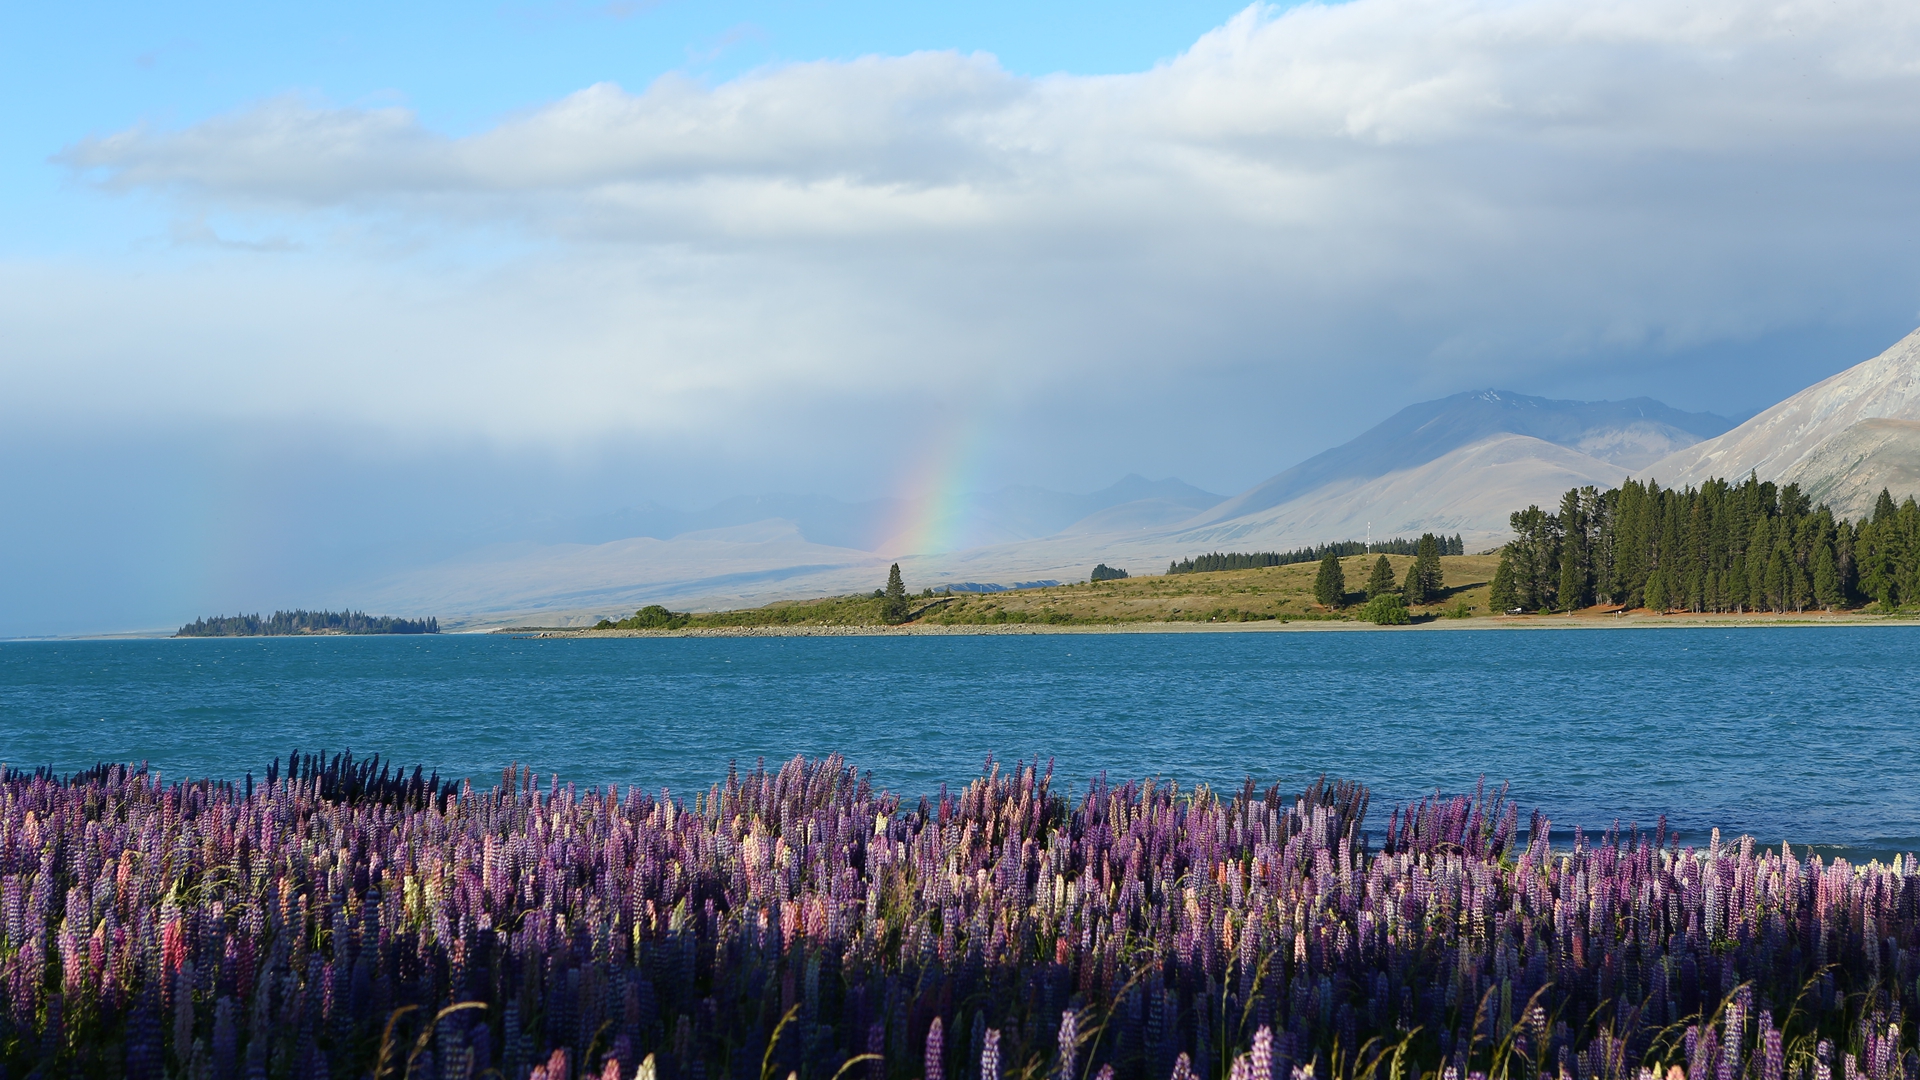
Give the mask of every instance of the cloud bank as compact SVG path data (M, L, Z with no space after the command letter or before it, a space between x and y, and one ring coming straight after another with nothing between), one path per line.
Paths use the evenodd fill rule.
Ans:
M74 141L56 157L82 184L152 200L219 241L151 268L9 266L7 378L77 410L114 402L160 411L337 412L365 421L540 438L566 433L772 425L802 432L845 404L949 403L1029 413L1095 386L1113 417L1191 428L1222 409L1240 424L1296 395L1372 382L1396 388L1355 429L1407 399L1496 382L1547 390L1596 356L1683 350L1815 325L1908 318L1915 306L1913 178L1920 132L1920 7L1886 1L1356 0L1278 10L1255 5L1154 70L1125 76L1016 78L989 56L930 53L778 66L711 87L673 74L637 91L600 83L464 136L433 131L405 108L356 108L285 96L180 129L142 126Z

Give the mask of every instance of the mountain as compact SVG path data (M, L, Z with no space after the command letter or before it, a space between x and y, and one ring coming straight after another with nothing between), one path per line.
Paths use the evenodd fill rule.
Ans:
M1762 481L1797 482L1810 493L1819 491L1834 499L1835 510L1858 516L1884 486L1901 495L1916 494L1913 463L1920 458L1920 435L1904 423L1879 423L1875 421L1920 422L1920 330L1914 331L1881 354L1807 388L1719 436L1673 453L1648 467L1646 474L1669 486L1697 485L1713 477L1736 479L1755 473ZM1861 504L1860 491L1871 492Z
M1275 550L1345 539L1459 532L1474 551L1505 539L1508 514L1531 503L1552 505L1569 486L1612 486L1655 459L1728 431L1731 422L1708 414L1688 413L1645 398L1613 402L1560 401L1488 389L1410 406L1347 443L1319 454L1229 499L1177 481L1129 477L1085 496L1018 486L941 501L885 499L851 503L818 496L767 496L733 499L690 514L645 507L596 520L599 542L504 546L395 581L372 595L390 607L436 611L449 627L524 617L546 622L579 621L656 602L696 608L736 607L778 599L869 590L882 583L887 563L898 560L911 588L1082 579L1097 561L1148 573L1174 559L1211 550Z
M1816 504L1825 503L1843 517L1857 519L1871 515L1879 492L1885 488L1899 497L1920 494L1920 421L1880 418L1861 421L1828 439L1779 477L1780 483L1797 483Z
M1486 389L1408 406L1349 442L1315 456L1212 508L1200 522L1226 521L1284 505L1308 495L1414 468L1498 436L1517 435L1576 451L1599 462L1634 468L1729 429L1731 422L1712 414L1683 412L1646 397L1614 402L1561 401Z
M1512 433L1495 435L1418 464L1371 478L1332 482L1271 509L1179 530L1174 537L1191 551L1283 549L1333 540L1417 536L1424 532L1461 533L1471 545L1486 544L1505 531L1508 515L1530 503L1549 504L1571 486L1614 486L1627 476L1628 469L1541 439Z

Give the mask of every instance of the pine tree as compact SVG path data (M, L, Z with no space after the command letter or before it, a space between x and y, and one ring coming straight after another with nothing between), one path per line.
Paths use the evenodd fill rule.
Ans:
M1381 595L1395 591L1395 582L1392 568L1387 556L1380 555L1374 566L1366 588L1366 595L1369 600Z
M890 569L882 601L882 616L890 625L905 622L911 609L898 563L893 563Z
M1832 548L1826 544L1820 544L1816 549L1814 558L1813 581L1813 591L1815 602L1824 609L1830 611L1834 610L1840 602L1839 576Z
M1669 608L1669 594L1666 581L1667 574L1664 567L1655 569L1649 576L1645 588L1645 606L1655 613L1664 614Z
M1441 548L1447 542L1429 533L1423 535L1418 542L1416 561L1410 569L1403 588L1404 599L1408 605L1429 603L1439 599L1444 590L1444 578L1440 562Z
M1519 606L1516 593L1509 544L1508 548L1503 548L1491 585L1489 600L1490 609L1495 614L1505 614Z
M1871 518L1872 524L1879 525L1891 518L1896 512L1895 505L1887 488L1883 487L1882 491L1879 495Z
M1344 577L1339 558L1333 551L1329 550L1321 559L1314 587L1316 602L1333 610L1343 606L1346 589Z
M1563 539L1560 553L1557 595L1562 610L1573 611L1586 605L1588 589L1588 524L1583 495L1593 495L1590 489L1571 489L1564 495L1559 517Z

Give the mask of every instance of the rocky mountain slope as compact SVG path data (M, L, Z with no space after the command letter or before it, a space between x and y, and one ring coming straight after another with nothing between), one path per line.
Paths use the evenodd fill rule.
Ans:
M1602 464L1636 469L1676 450L1723 433L1732 425L1721 416L1684 412L1647 398L1613 402L1582 402L1547 399L1488 389L1411 405L1347 443L1315 456L1215 506L1191 523L1197 525L1242 519L1304 500L1317 504L1370 481L1416 469L1491 440L1512 436L1526 436L1533 443L1574 451L1596 465L1578 464L1576 470L1592 470ZM1386 509L1387 517L1407 518L1408 514ZM1554 459L1564 465L1568 459L1555 452Z
M1826 503L1840 516L1855 519L1870 516L1880 491L1886 489L1900 498L1920 493L1920 421L1881 418L1862 421L1826 440L1779 477L1781 483L1798 483L1815 503Z
M1916 330L1878 356L1811 386L1721 435L1675 452L1648 467L1646 474L1669 486L1696 485L1712 477L1741 478L1753 472L1763 480L1799 482L1805 490L1834 493L1838 498L1853 499L1855 491L1870 490L1866 506L1884 485L1906 495L1917 490L1907 470L1920 448L1913 429L1900 425L1860 426L1875 420L1920 421L1920 330Z

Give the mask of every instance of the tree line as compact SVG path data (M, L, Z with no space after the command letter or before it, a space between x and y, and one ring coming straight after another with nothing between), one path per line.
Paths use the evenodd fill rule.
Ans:
M1382 553L1373 564L1365 592L1369 620L1380 622L1376 615L1387 615L1386 621L1406 622L1405 605L1431 603L1445 595L1444 575L1440 561L1442 554L1455 554L1460 537L1449 539L1429 533L1409 543L1413 550L1399 553L1416 556L1404 577L1397 582L1389 559ZM1315 602L1329 608L1339 608L1346 603L1347 589L1339 555L1329 546L1320 560L1314 586Z
M360 635L387 634L433 634L438 632L437 618L409 619L386 616L369 616L363 613L350 611L340 612L295 610L274 612L271 617L263 618L258 614L201 618L180 628L176 637L261 636L286 636L321 633Z
M1875 604L1885 611L1920 603L1920 508L1911 496L1898 505L1884 488L1871 515L1854 523L1813 502L1796 484L1777 486L1751 475L1742 483L1713 479L1697 488L1663 489L1655 482L1631 481L1602 492L1590 486L1566 491L1556 515L1533 505L1509 517L1515 538L1503 548L1489 598L1494 611L1571 611L1597 604L1693 612L1801 612L1811 608L1831 610Z
M1405 555L1418 556L1421 542L1430 538L1437 543L1439 555L1464 555L1464 542L1459 534L1449 538L1428 533L1419 540L1399 538L1370 542L1353 540L1328 543L1281 552L1237 553L1213 553L1171 562L1167 574L1199 573L1260 568L1322 561L1330 555L1336 558L1370 554Z

